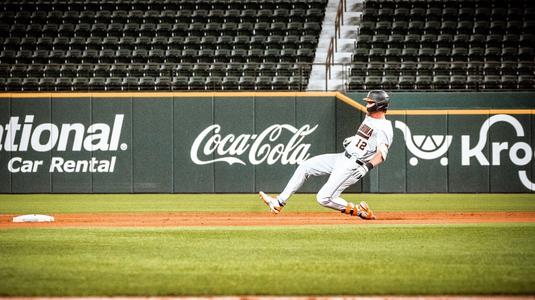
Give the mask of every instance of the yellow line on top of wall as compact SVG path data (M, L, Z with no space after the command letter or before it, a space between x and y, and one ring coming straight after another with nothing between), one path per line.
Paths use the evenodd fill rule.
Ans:
M483 115L506 114L535 114L535 110L531 109L433 109L411 110L402 110L388 109L388 115ZM337 91L336 98L365 113L367 112L366 107L360 104L354 100L343 94Z
M207 97L205 98L214 97L281 97L285 96L296 97L332 96L336 96L337 92L15 92L13 93L0 93L0 98L134 98L143 98L182 97Z

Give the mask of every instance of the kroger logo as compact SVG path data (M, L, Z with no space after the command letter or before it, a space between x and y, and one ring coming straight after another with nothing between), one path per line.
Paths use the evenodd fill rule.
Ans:
M494 142L490 143L490 152L488 158L483 152L488 143L488 135L490 130L493 125L501 122L511 125L516 137L525 137L525 132L521 123L515 117L508 115L501 114L492 116L483 122L479 133L479 137L474 146L471 135L461 135L461 166L469 166L473 163L477 163L482 166L500 166L502 159L502 152L507 153L509 159L515 166L522 167L518 172L519 178L523 185L530 190L535 191L535 184L527 177L527 169L529 168L534 156L534 150L531 145L525 142L518 142L514 143L506 142ZM417 166L419 159L432 160L440 158L440 162L442 166L447 166L449 162L446 156L453 139L452 135L413 135L407 125L400 121L395 121L395 127L401 130L403 134L407 148L413 156L409 160L410 166Z

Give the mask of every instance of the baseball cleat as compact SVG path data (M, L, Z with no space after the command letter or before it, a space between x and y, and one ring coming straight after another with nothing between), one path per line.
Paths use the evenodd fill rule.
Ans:
M361 219L370 220L376 219L376 217L365 201L363 201L359 203L358 208L358 214L357 214Z
M270 196L261 191L259 192L259 196L262 200L270 209L272 213L277 214L281 211L284 205L280 203L277 199Z

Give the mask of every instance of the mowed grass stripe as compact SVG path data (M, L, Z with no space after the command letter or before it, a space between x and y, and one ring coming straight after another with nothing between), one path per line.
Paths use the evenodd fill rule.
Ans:
M245 228L129 229L16 229L0 232L0 296L102 296L125 295L155 296L170 295L444 295L535 294L535 247L535 224L488 224L483 225L465 225L431 226L415 225L317 226L274 228L259 227Z
M103 212L164 212L187 211L234 212L232 211L246 212L265 211L266 207L258 198L256 194L92 194L44 194L10 195L2 194L0 198L0 214L47 213L80 213ZM367 201L375 211L438 211L461 212L494 211L535 211L535 194L344 194L344 198L352 202ZM291 198L284 210L299 212L328 211L316 202L314 194L298 194Z

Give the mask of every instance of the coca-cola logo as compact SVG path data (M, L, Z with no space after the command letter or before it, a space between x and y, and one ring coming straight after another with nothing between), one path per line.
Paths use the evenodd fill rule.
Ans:
M311 145L303 143L304 138L312 133L317 129L318 125L312 127L308 124L298 128L288 124L275 124L270 126L258 134L244 134L236 135L231 133L224 135L220 134L221 130L221 125L215 124L206 128L197 136L192 145L190 153L191 160L198 165L203 165L218 162L225 162L230 165L237 164L246 165L246 162L240 158L246 154L250 164L257 165L264 163L272 165L278 162L283 165L300 163L308 158L310 154L308 152ZM291 135L287 143L276 143L286 134Z

